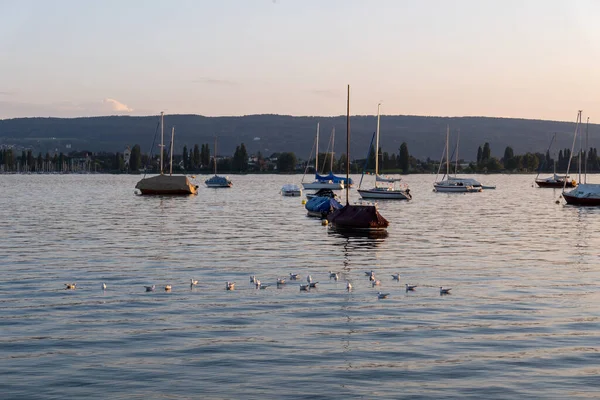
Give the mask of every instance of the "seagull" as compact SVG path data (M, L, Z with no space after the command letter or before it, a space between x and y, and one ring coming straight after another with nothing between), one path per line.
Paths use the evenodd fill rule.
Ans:
M153 286L144 286L146 291L146 292L150 292L154 291L155 287L155 285L151 285Z
M349 282L348 281L346 287L348 291L351 291L352 289L352 284Z
M399 281L400 276L399 272L398 274L392 274L393 281L394 280Z
M65 284L65 289L68 290L76 289L76 283L68 283L70 284Z
M106 290L107 286L106 283L102 283L102 289L105 290Z
M370 277L369 275L369 280L371 281L375 281L376 280L375 275L371 275Z
M374 280L372 283L372 287L378 286L382 283L378 280Z
M440 295L445 295L450 294L450 292L451 288L444 288L440 286Z
M260 280L256 279L255 280L255 285L256 289L259 289L261 287L261 283Z
M250 283L256 283L256 277L257 276L254 275L250 276Z
M172 287L170 284L167 284L164 289L166 290L164 291L171 291Z
M407 292L410 291L414 291L417 286L418 285L413 285L405 284L405 287Z
M305 284L301 284L300 287L300 291L308 291L309 289L309 284L303 285Z
M374 271L372 270L369 272L365 272L365 275L370 277L373 276L374 276Z
M260 287L261 291L262 289L266 289L271 285L261 285Z
M290 280L297 280L299 278L299 274L295 273L291 273L289 274L290 276Z
M316 288L316 287L318 283L319 282L310 282L309 285L310 288Z
M378 292L378 299L386 299L389 295L389 293L384 293Z
M198 284L198 280L192 279L190 279L190 282L191 286L194 286Z
M330 280L332 278L337 281L339 278L339 277L338 273L330 271L329 272L329 276Z
M309 284L312 283L312 279L311 275L308 275L307 277L307 281Z
M277 281L277 285L282 285L286 284L286 280L283 278L278 278Z
M231 282L227 281L226 284L226 290L234 290L235 288L235 282Z

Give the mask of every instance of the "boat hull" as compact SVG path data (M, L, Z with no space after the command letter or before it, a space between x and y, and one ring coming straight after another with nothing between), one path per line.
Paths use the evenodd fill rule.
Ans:
M197 186L193 185L187 178L186 176L168 175L161 175L143 179L137 183L136 188L143 195L186 195L197 194Z
M232 183L227 177L223 177L216 175L212 177L205 181L206 186L209 188L228 188L232 187Z
M367 190L359 189L358 192L363 199L379 199L402 200L408 200L413 199L411 195L405 191L401 190L383 190L373 189Z
M464 186L451 186L435 185L434 183L434 189L436 192L453 193L468 193L481 192L483 189L480 187Z
M573 184L573 181L567 181L566 186L565 186L564 182L556 181L555 182L541 181L535 180L536 184L541 188L561 188L565 187L569 188L573 188L577 186L577 183Z
M282 196L289 197L298 197L302 195L302 192L300 191L282 191Z
M334 229L342 231L367 232L385 231L389 225L389 222L382 216L378 213L376 206L372 205L346 205L343 208L336 210L327 216L328 221Z

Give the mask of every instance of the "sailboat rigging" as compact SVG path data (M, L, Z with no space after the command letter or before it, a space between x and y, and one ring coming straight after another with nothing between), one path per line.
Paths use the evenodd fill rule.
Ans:
M215 135L213 160L214 166L214 176L210 178L205 181L206 186L210 188L229 188L233 185L229 177L217 176L217 138Z

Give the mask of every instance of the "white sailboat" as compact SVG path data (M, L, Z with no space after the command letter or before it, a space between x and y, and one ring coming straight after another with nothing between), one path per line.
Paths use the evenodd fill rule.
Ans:
M449 143L449 126L447 126L445 153L445 157L446 171L441 181L434 182L434 191L438 192L457 193L480 192L483 190L480 183L479 186L474 186L471 181L475 181L474 180L454 178L450 177ZM444 159L444 156L442 156L442 160L440 162L440 167L438 171L438 176Z
M321 189L340 190L344 189L345 182L345 178L341 178L336 176L331 172L327 175L320 175L318 172L318 162L319 154L318 150L319 138L319 129L320 125L317 123L316 139L315 140L316 155L315 160L315 180L312 182L302 182L304 189L312 189L317 190Z
M379 163L379 153L380 121L380 104L378 104L377 123L375 155L375 187L371 189L357 189L362 198L367 199L385 199L408 200L412 199L409 187L402 188L398 185L402 178L392 178L380 176L378 167Z
M169 175L165 175L163 171L164 128L164 112L161 112L161 133L160 156L160 175L148 178L143 178L136 184L135 188L143 195L182 195L197 194L198 185L193 185L185 175L172 175L173 158L174 126L172 129L172 133L170 151L170 166Z

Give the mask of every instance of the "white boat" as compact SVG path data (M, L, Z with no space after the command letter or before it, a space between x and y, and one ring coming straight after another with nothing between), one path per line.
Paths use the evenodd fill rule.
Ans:
M217 154L217 139L215 136L214 151L213 159L214 163L214 171L215 175L205 181L206 186L210 188L229 188L233 185L229 177L217 176L217 162L216 158Z
M380 104L378 105L376 139L375 152L375 187L371 189L363 189L359 188L358 191L363 199L384 199L409 200L413 198L408 187L400 187L401 178L395 178L383 177L379 175L378 165L379 151L380 121Z
M282 186L281 191L282 196L294 197L301 196L302 194L302 190L298 185L292 184L286 184Z
M460 179L450 177L449 143L449 126L447 126L445 153L445 157L446 171L441 181L434 182L434 191L438 192L453 193L460 193L481 192L483 189L480 183L479 187L474 186L467 181ZM440 164L440 170L444 159L443 155ZM438 169L438 176L440 172ZM458 146L458 140L457 142L457 148Z
M346 178L339 177L335 175L331 172L327 175L320 175L318 172L318 162L319 154L318 150L319 136L319 123L317 123L317 127L315 143L315 180L312 182L302 182L303 188L309 190L316 190L323 189L340 190L344 189L346 180ZM349 178L350 185L352 183ZM308 162L307 164L307 170L308 168ZM309 161L310 163L310 156ZM306 176L306 169L305 174Z
M583 153L582 149L580 149L579 156L579 177L580 183L576 188L568 192L563 191L566 185L563 188L562 196L565 200L567 204L582 206L600 206L600 184L587 184L587 162L585 162L584 183L581 183L581 160ZM577 133L581 123L581 115L582 111L579 111L578 114L571 155L573 154L574 148L576 141ZM567 176L569 172L572 156L571 156L567 170ZM586 129L586 148L588 148L587 141L587 126ZM588 119L588 125L589 123L589 117Z
M163 171L164 128L164 112L161 112L161 133L160 156L160 175L147 178L143 178L136 184L135 188L143 195L184 195L197 194L197 190L198 186L191 183L186 175L172 175L173 155L174 128L172 128L171 144L170 149L170 166L169 175L165 175Z

